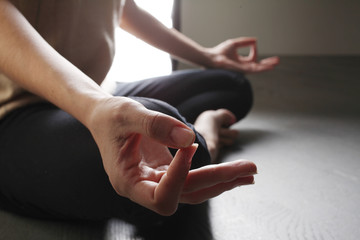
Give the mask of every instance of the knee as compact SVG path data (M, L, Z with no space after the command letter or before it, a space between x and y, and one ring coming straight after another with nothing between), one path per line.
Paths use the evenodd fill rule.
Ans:
M251 84L249 80L245 77L243 73L228 70L218 69L214 69L212 74L216 77L213 79L219 83L219 92L223 91L227 92L226 97L232 100L229 104L231 109L228 109L233 111L237 118L239 120L245 117L251 109L253 105L253 92Z
M237 91L242 94L247 95L248 98L249 96L249 100L252 100L252 88L250 83L243 73L228 70L224 70L220 69L221 70L213 70L217 73L214 75L218 75L217 80L221 79L221 83L227 87L227 88L232 90Z
M241 106L242 110L240 116L238 116L238 119L241 119L245 117L250 111L253 105L254 101L254 97L252 87L250 81L242 74L238 74L238 81L240 86L237 89L239 99L240 97Z

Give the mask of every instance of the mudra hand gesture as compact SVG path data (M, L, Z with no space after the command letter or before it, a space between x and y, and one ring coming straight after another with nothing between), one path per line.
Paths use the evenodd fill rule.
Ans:
M208 51L211 57L212 61L211 65L208 67L215 68L221 68L230 70L239 71L245 73L254 73L266 71L271 70L279 63L279 57L272 57L266 58L260 61L257 60L257 42L256 38L248 37L239 37L241 38L231 39L227 40L212 48L209 48ZM250 51L248 56L243 56L239 54L238 49L247 47L250 47Z
M253 163L246 161L237 161L207 166L189 171L192 159L197 147L194 143L195 133L183 123L167 115L149 110L139 103L127 98L112 97L95 109L90 129L100 149L105 169L113 187L119 195L126 197L137 203L162 215L170 215L175 212L179 203L197 204L207 200L235 187L253 183L253 176L256 172L256 167ZM174 157L170 154L168 147L179 149Z

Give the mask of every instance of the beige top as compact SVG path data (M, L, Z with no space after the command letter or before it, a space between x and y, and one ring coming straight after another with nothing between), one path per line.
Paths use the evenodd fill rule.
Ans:
M114 31L116 26L118 26L121 12L121 0L19 0L10 0L50 45L62 55L95 81L100 82L104 79L111 66L114 54ZM0 118L16 108L38 101L42 101L40 98L26 91L9 78L0 72Z

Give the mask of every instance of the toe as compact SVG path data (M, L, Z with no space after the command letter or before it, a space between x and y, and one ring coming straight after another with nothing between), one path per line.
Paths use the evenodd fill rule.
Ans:
M232 125L236 122L236 118L234 114L230 111L226 109L218 109L216 112L217 116L220 126L227 127L231 126Z

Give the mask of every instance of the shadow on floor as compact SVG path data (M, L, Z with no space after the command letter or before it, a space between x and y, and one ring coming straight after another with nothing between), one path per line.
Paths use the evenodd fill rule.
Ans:
M274 135L274 133L270 131L262 129L240 129L239 132L239 136L236 142L233 147L240 149L243 147L245 147L251 145L255 143L260 143L258 142L266 140L270 137Z
M125 239L150 240L155 239L159 240L164 239L200 239L209 240L213 239L209 217L209 205L206 201L205 203L198 205L184 207L174 215L168 218L164 222L146 227L134 226L119 220L114 219L102 222L90 222L56 221L42 220L24 217L0 210L0 239L23 240L39 240L43 239L60 240L110 240Z
M58 240L70 240L74 239L81 240L99 240L104 239L106 222L85 222L63 221L53 221L31 218L18 215L2 210L0 210L0 239L23 240L40 240L45 239Z
M213 239L213 237L211 229L211 225L209 217L209 206L208 202L199 205L187 206L173 216L165 222L156 226L148 227L136 228L135 235L137 238L149 240L156 239L199 239L209 240Z
M223 159L228 158L230 154L233 154L234 152L238 153L242 151L247 147L254 144L258 144L260 142L267 140L272 137L276 135L275 133L267 130L262 129L248 128L245 129L241 128L241 129L236 126L234 127L239 131L239 135L236 141L233 146L229 147L224 147L221 151L218 158L220 163L222 158Z

